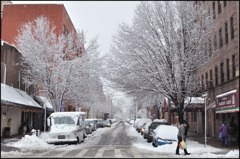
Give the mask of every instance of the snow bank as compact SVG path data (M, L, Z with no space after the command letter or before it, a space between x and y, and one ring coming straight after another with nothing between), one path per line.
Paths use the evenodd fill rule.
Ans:
M50 145L46 143L46 139L47 135L45 133L44 136L38 137L34 135L30 136L29 135L25 135L22 139L17 142L9 143L7 145L15 147L20 148L24 151L45 151L49 149L53 148L53 145Z
M105 133L105 132L115 128L116 124L115 122L111 127L101 128L99 128L91 134L87 135L87 137L84 142L76 145L75 144L71 145L66 144L62 145L57 145L49 144L48 145L47 140L49 136L49 133L43 133L38 137L35 135L26 135L16 142L9 142L5 144L8 146L10 146L19 148L23 151L42 151L53 150L53 149L57 151L71 150L84 148L96 144L101 138L101 134ZM5 154L9 154L12 153L16 154L16 153L12 151Z

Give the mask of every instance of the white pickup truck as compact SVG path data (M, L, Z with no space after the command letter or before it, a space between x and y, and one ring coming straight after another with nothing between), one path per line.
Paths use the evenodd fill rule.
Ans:
M55 112L50 115L47 120L48 122L47 121L48 126L50 126L49 138L47 139L47 143L51 144L68 143L73 143L77 144L78 143L83 142L86 136L85 125L85 119L86 113L84 112Z

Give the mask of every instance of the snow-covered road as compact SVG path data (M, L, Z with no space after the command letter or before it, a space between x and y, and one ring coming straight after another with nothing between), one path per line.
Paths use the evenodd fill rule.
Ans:
M137 157L144 158L157 158L161 157L174 158L239 158L239 149L230 150L228 149L219 149L214 147L208 146L204 149L204 145L192 140L187 140L188 151L192 154L186 157L181 149L180 152L180 156L175 156L176 143L170 145L166 145L160 146L156 148L152 146L152 144L147 142L140 133L137 132L133 126L126 123L115 123L109 128L100 128L95 131L87 137L83 143L76 145L51 145L46 143L46 141L48 134L44 133L39 137L27 135L21 139L17 140L9 139L9 143L6 139L4 143L2 143L3 145L21 149L19 151L16 150L8 152L1 151L1 157L5 158L22 157L54 157L52 158L61 157L124 157L133 158ZM109 142L111 141L115 143Z

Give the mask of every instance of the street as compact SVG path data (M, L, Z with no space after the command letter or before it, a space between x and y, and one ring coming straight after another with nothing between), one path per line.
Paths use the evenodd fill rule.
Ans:
M63 157L78 158L82 157L91 158L98 158L102 157L119 158L123 157L126 158L142 158L155 157L159 157L159 153L154 152L149 153L144 152L140 149L134 148L132 146L132 142L137 138L126 133L126 129L130 127L129 126L123 122L118 122L114 124L113 123L112 128L98 128L101 129L110 129L105 131L105 132L101 134L100 139L95 145L93 141L93 143L89 145L86 145L82 148L72 150L68 150L68 149L59 151L57 148L56 149L52 149L45 151L22 151L22 153L10 154L12 153L1 153L1 157L8 158L12 157L21 158L31 158L35 157L40 158L49 158L47 157L54 158ZM75 147L86 144L86 143L90 141L86 140L84 142L79 144L80 145L68 145L68 147L75 146ZM66 145L57 145L56 147L66 147ZM14 148L14 151L16 151L16 148Z
M239 156L238 149L223 149L215 148L211 146L207 146L207 148L204 148L204 145L197 142L190 138L187 142L189 146L188 150L193 154L185 156L181 150L180 153L182 155L175 155L176 143L162 146L155 148L143 138L141 134L137 132L133 126L126 123L127 122L120 122L113 123L111 127L99 128L93 133L88 135L84 142L77 145L73 144L74 145L63 144L65 145L56 145L48 144L39 137L33 136L26 136L21 139L8 139L1 143L1 158L160 158L201 158L212 157L217 158Z

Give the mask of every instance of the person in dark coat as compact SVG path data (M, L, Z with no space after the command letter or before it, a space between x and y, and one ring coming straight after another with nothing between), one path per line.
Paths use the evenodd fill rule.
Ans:
M222 143L221 143L223 147L225 142L225 146L228 146L228 128L226 124L226 122L224 122L220 128L220 132L222 132Z
M178 136L178 142L176 150L176 155L180 155L179 152L179 146L178 146L181 141L185 141L186 143L186 138L189 126L188 125L187 120L186 122L184 119L183 124L181 124L179 128L178 134L177 138ZM184 150L185 155L189 155L191 154L187 152L187 149L184 149Z

